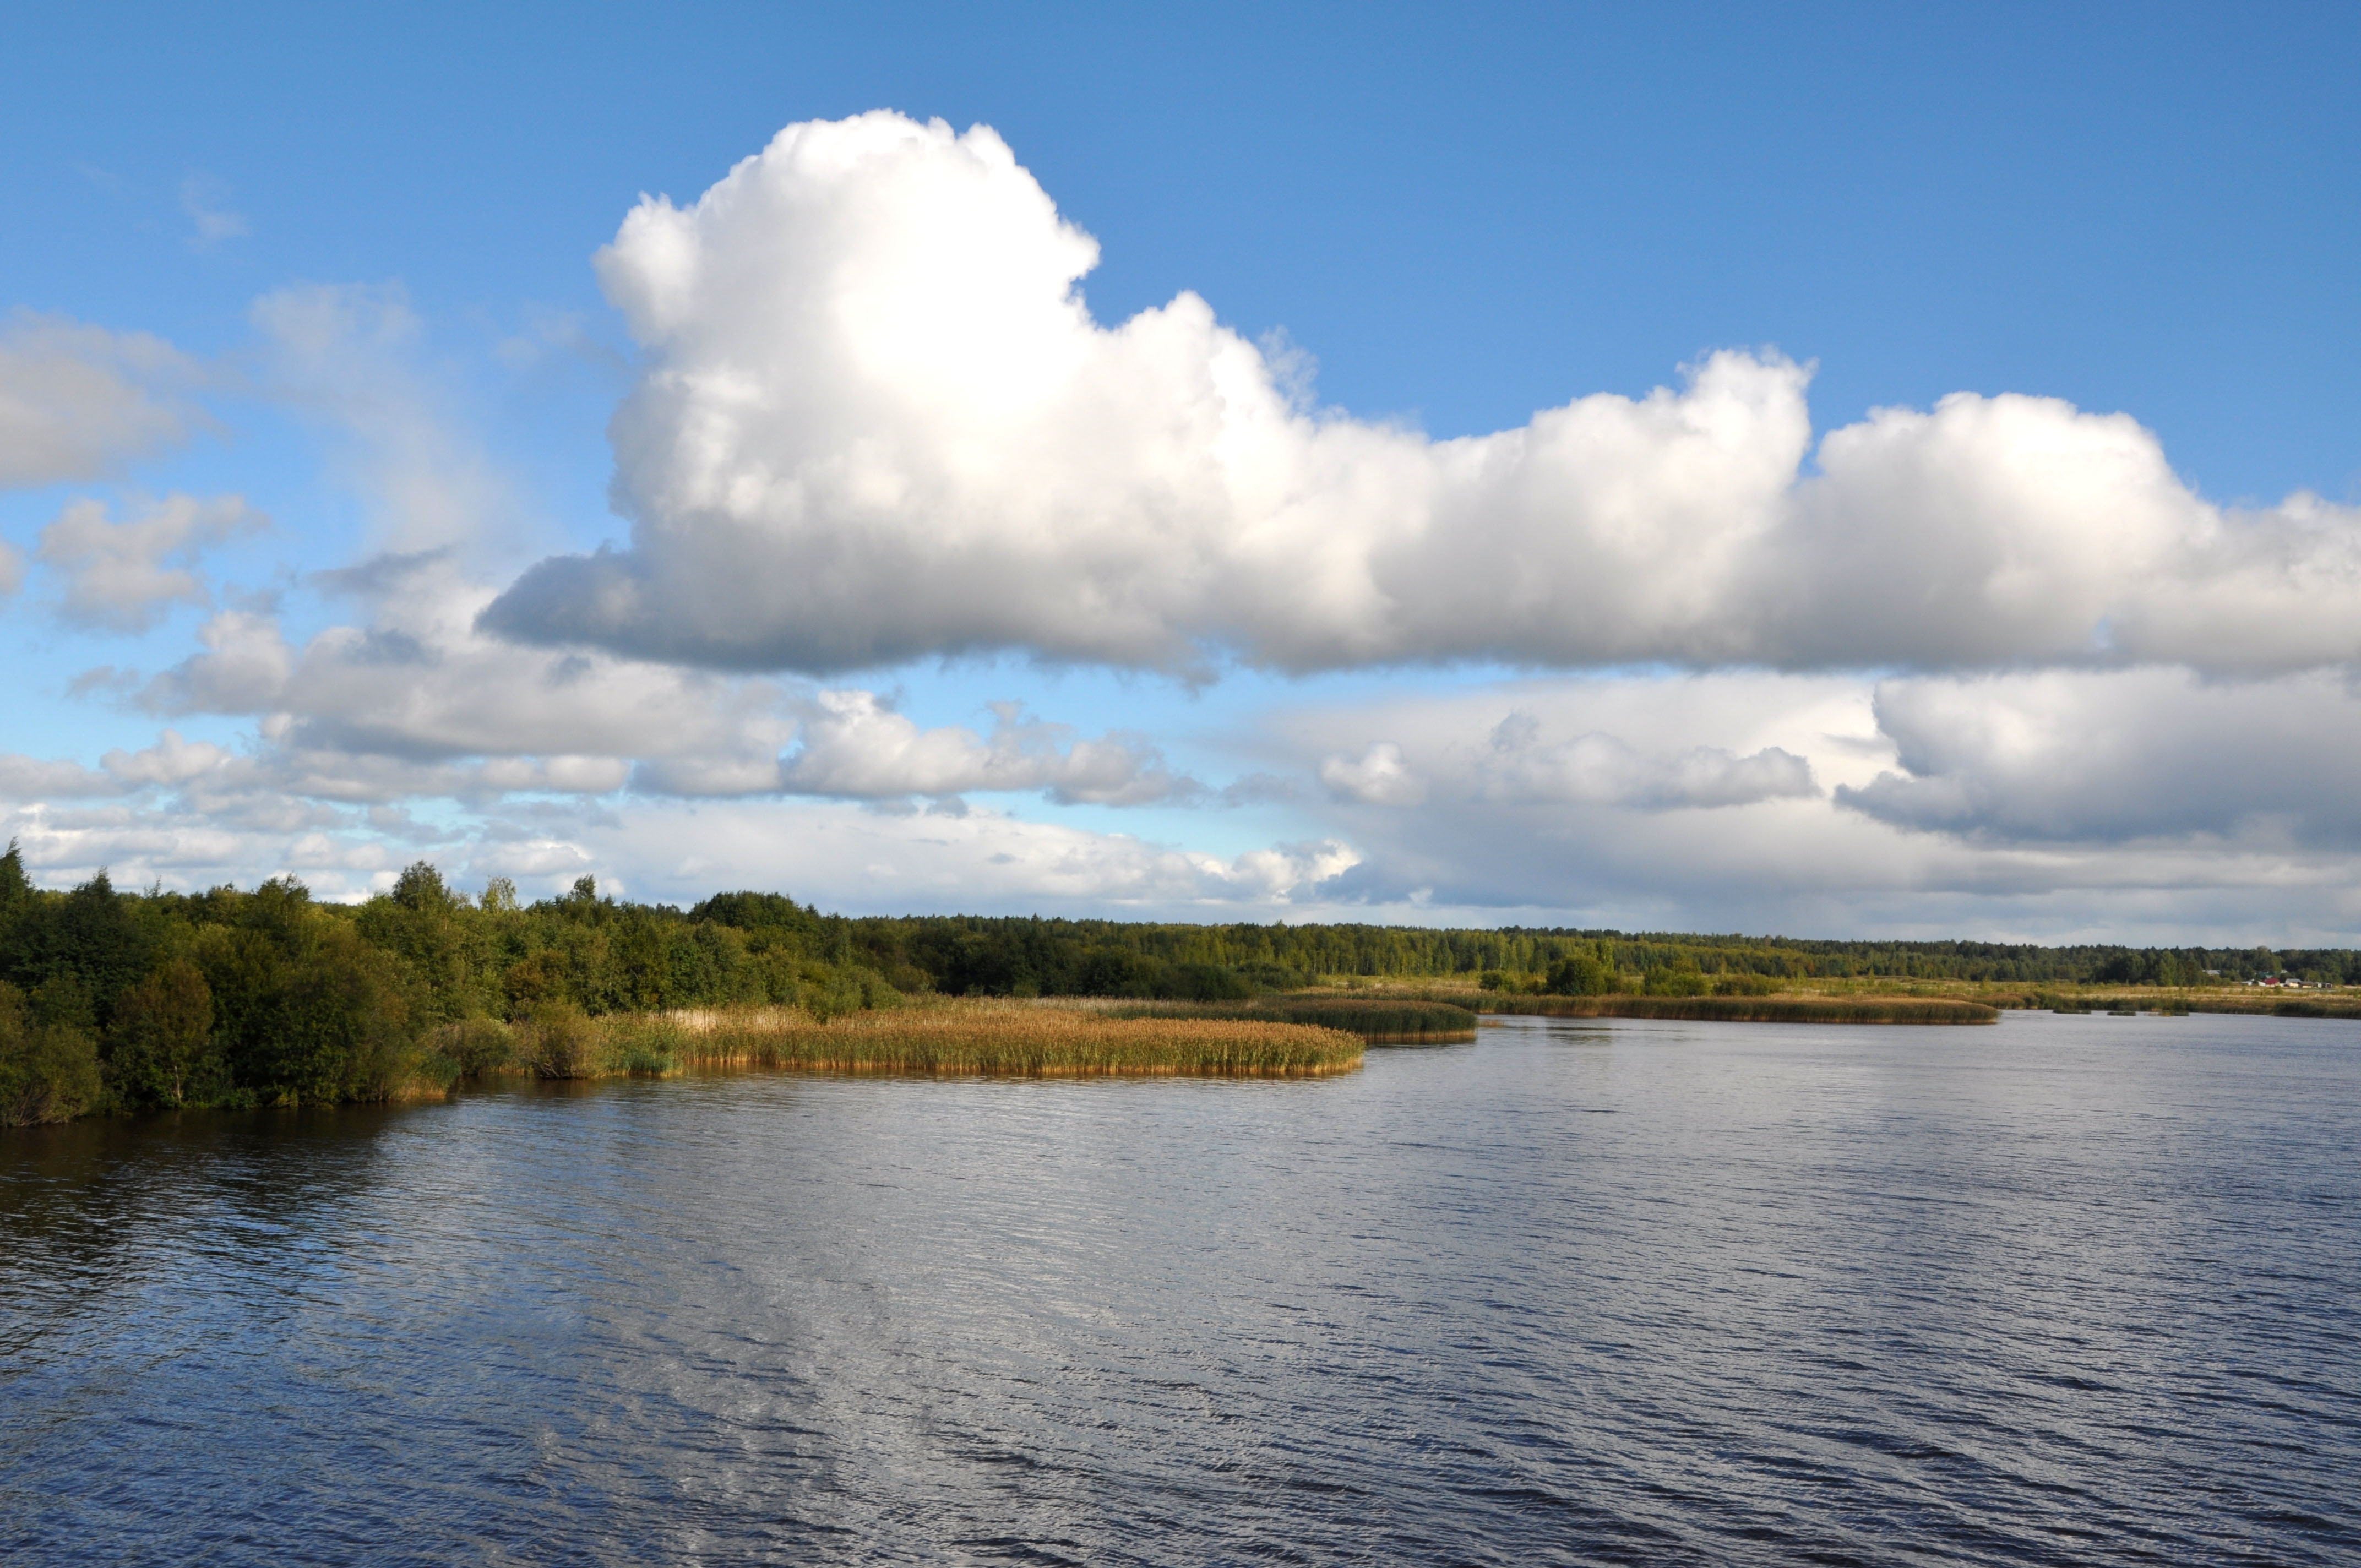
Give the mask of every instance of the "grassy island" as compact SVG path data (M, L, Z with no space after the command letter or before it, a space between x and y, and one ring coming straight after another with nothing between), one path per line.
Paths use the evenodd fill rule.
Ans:
M796 1008L709 1009L589 1018L569 1010L544 1009L505 1030L486 1021L456 1031L471 1034L490 1071L527 1072L549 1080L733 1068L930 1076L1081 1077L1085 1076L1320 1076L1359 1068L1364 1041L1344 1031L1269 1019L1124 1017L1092 1009L996 1000L934 1000L820 1021ZM455 1037L449 1049L467 1050L469 1044Z

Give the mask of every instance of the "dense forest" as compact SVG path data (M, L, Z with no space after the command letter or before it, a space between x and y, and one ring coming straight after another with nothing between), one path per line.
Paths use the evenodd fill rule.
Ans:
M405 1084L456 1077L467 1020L514 1018L548 1006L597 1014L749 1003L798 1004L822 1018L923 992L1220 1000L1339 980L1455 981L1510 990L1742 990L1784 981L1849 978L2184 985L2279 972L2345 984L2361 982L2361 954L2344 949L2292 951L1837 941L1553 929L1453 930L1357 925L1191 925L981 916L841 917L764 892L721 893L686 910L604 898L587 876L566 895L524 905L503 878L470 897L423 861L404 872L389 892L355 905L316 904L294 879L195 894L116 891L104 873L66 893L34 888L14 843L0 860L0 1124L54 1119L96 1107L226 1106L383 1098Z

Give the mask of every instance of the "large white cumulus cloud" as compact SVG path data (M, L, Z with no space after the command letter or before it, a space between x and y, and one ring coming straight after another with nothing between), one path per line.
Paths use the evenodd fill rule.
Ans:
M1055 660L1182 669L1224 657L1289 670L1468 658L1564 668L1638 661L1802 667L2173 661L2236 671L2304 667L2361 653L2361 515L2304 496L2261 514L2228 515L2180 483L2151 433L2040 398L1953 396L1930 411L1884 411L1812 446L1804 369L1775 356L1719 352L1693 368L1680 390L1585 397L1506 433L1448 441L1299 406L1284 372L1189 292L1111 329L1093 322L1078 286L1098 257L995 134L884 114L791 126L690 206L644 200L599 258L602 280L644 351L643 376L614 420L615 502L633 525L629 549L543 561L488 610L485 625L511 637L710 666L821 672L1005 648Z

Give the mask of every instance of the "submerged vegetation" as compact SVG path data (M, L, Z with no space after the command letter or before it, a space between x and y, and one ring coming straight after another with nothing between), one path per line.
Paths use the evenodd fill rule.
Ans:
M1573 1011L1668 1016L1929 1021L1990 1007L2077 1005L2096 986L2144 1006L2351 1017L2361 1002L2333 992L2281 993L2231 982L2270 974L2345 986L2361 981L2356 952L2056 948L1971 943L1854 943L1563 930L1422 930L1370 926L1208 926L958 916L856 919L825 915L776 893L725 892L686 909L616 901L585 876L566 894L525 905L503 878L467 895L422 861L363 904L322 905L293 878L198 893L116 891L103 872L68 892L34 888L14 844L0 858L0 1125L61 1120L93 1112L436 1097L467 1078L522 1070L555 1077L665 1069L722 1059L896 1071L1301 1071L1358 1041L1466 1039L1477 1011ZM1114 1006L959 1012L945 998L1099 998ZM1316 1048L1288 1030L1336 1032Z

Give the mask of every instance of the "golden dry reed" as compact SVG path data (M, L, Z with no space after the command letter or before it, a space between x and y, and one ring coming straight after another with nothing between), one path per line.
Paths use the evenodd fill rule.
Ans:
M822 1025L796 1009L697 1010L597 1020L609 1071L664 1071L668 1067L758 1067L817 1071L952 1076L1312 1076L1352 1070L1361 1066L1365 1045L1360 1036L1336 1029L1261 1020L1115 1018L1092 1011L1007 1001L961 999L840 1016Z

